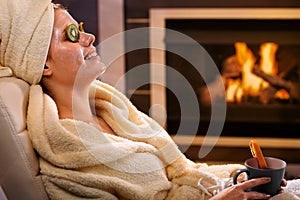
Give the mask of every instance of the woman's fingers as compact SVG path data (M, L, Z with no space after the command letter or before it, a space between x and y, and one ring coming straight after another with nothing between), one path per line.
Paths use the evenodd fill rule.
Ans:
M286 179L283 179L281 185L282 186L284 187L287 186L287 182Z
M246 181L242 183L240 183L238 187L245 191L246 190L254 187L260 185L270 182L272 180L268 177L264 177L262 178L257 178ZM253 191L249 192L246 192L246 199L269 199L270 197L270 195Z
M284 178L281 183L281 186L283 187L287 186L287 182ZM284 191L284 189L282 188L279 190L279 193L283 193Z
M264 177L262 178L257 178L249 180L239 184L239 188L240 187L245 190L252 188L256 186L264 184L269 182L272 180L268 177Z
M262 193L256 192L247 192L246 197L247 195L247 199L269 199L270 197L270 195Z
M265 199L269 199L270 197L270 195L253 191L249 192L246 192L246 190L252 188L256 186L270 182L271 179L267 177L263 178L257 178L246 181L232 186L225 189L215 196L210 199L218 200L222 199L223 200L236 200Z

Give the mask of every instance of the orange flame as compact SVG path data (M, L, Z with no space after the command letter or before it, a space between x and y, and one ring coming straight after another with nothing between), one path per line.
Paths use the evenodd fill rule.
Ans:
M226 97L228 102L241 102L243 95L257 96L263 88L268 86L268 83L263 80L259 77L253 74L252 71L256 61L255 57L251 50L248 47L246 43L242 42L237 42L234 44L236 52L236 57L241 67L242 76L242 80L228 80L227 88L226 93ZM275 57L276 50L277 52L278 45L274 43L263 43L260 47L260 60L259 67L266 73L273 75L277 75L277 65Z
M229 79L228 82L228 86L226 92L226 96L227 102L233 103L234 102L240 102L242 101L243 91L241 85L241 81L237 79Z
M260 58L261 56L260 64L260 68L266 73L271 75L275 75L278 73L278 69L275 56L276 50L277 52L278 45L274 43L263 43L260 47ZM269 85L267 82L263 81L263 88L267 87Z

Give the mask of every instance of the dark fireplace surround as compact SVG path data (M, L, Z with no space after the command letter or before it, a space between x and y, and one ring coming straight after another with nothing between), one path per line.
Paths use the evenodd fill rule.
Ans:
M157 9L150 10L150 27L166 28L178 31L187 35L195 40L204 47L216 64L220 72L222 71L222 62L235 53L234 42L245 42L259 60L258 50L261 43L268 42L275 42L278 46L276 57L279 71L284 71L286 67L293 65L293 70L283 79L297 81L300 64L300 39L296 36L300 35L300 9L286 8L192 8L175 8ZM299 101L280 100L276 99L268 104L260 104L255 99L240 103L227 103L226 117L220 138L213 151L220 149L221 153L216 155L221 155L226 159L224 148L237 149L242 155L233 156L233 160L242 160L249 156L247 141L251 138L260 138L266 151L270 150L270 155L285 157L292 162L300 162L299 158L295 157L295 153L287 155L283 152L292 151L299 152L300 110L300 105ZM160 94L163 89L156 90L150 87L151 105L160 104L165 108L168 116L166 126L169 133L176 133L176 142L182 146L193 144L189 149L198 151L204 140L210 121L210 107L199 102L201 114L200 118L194 118L192 113L186 117L181 115L179 103L172 92L165 88L165 96ZM173 68L180 72L190 83L200 99L202 94L200 88L206 85L197 71L183 58L170 52L160 54L154 50L150 49L150 62L164 64ZM160 38L152 36L150 31L150 44L161 40L166 49L179 49L184 45L189 45L175 39L167 33ZM179 122L194 123L199 123L199 128L196 135L196 139L189 139L185 142L185 138L190 136L190 132L178 133ZM160 71L153 67L150 71L153 82L162 82L156 79L164 73L166 85L173 83L166 71ZM208 156L207 159L216 160L222 159ZM160 117L153 115L154 120ZM196 151L189 155L197 155ZM214 77L210 77L212 82Z
M204 47L216 64L220 72L222 72L222 63L224 63L225 59L235 54L234 42L245 42L252 51L259 61L259 47L262 43L269 42L273 42L277 44L276 59L278 66L278 73L285 72L289 67L289 71L283 80L292 80L299 83L300 61L300 19L166 19L166 28L178 31L191 37ZM297 100L275 100L267 104L263 104L253 99L248 100L240 103L227 103L227 110L226 121L221 135L226 136L253 137L280 137L297 138L300 126L300 102ZM201 100L202 94L200 88L206 86L200 74L195 72L188 62L173 53L168 52L166 56L166 64L172 67L185 76ZM167 126L170 132L176 132L177 130L180 118L180 109L175 97L173 96L171 91L167 91L167 103L168 119ZM202 104L199 100L202 113L199 125L198 135L205 135L209 123L210 113L210 107ZM190 44L172 39L172 35L166 34L166 45L168 49L184 48ZM168 83L168 74L166 74L167 78L167 85L173 83Z

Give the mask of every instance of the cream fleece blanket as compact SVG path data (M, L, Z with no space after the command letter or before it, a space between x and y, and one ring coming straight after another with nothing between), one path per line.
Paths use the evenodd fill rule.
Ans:
M184 157L167 133L153 120L137 110L124 95L117 91L112 87L96 80L91 86L91 99L95 99L95 112L105 120L117 134L117 136L108 134L87 123L70 119L59 119L55 102L47 95L43 93L39 85L31 86L28 113L28 131L34 146L40 156L40 165L42 177L47 192L51 199L146 199L208 199L226 186L224 181L236 170L244 166L236 165L208 166L204 164L197 164Z

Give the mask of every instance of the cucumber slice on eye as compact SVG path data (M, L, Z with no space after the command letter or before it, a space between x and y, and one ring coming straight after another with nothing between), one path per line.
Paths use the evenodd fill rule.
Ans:
M66 31L68 39L72 42L78 42L79 38L79 30L77 26L78 25L73 24L69 24L71 25L68 25Z

